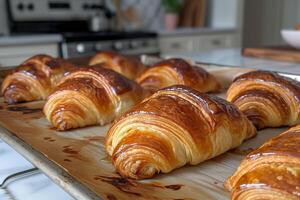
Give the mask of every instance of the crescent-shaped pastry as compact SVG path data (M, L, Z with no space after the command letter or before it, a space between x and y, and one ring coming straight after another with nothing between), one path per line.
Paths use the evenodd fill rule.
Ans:
M24 62L14 70L7 76L5 78L2 84L1 91L3 95L6 102L10 104L21 102L25 102L37 100L42 100L46 99L53 89L64 76L73 69L75 68L72 64L62 59L55 59L50 56L46 55L37 55L30 58Z
M106 137L106 149L108 153L112 158L113 163L117 171L123 176L135 179L151 178L158 173L167 173L175 169L188 164L194 165L219 155L232 148L239 146L244 140L253 136L256 134L256 129L248 119L233 105L217 97L204 94L185 86L171 86L171 87L160 90L115 120Z
M235 173L225 182L225 186L231 193L232 200L262 200L260 199L269 200L300 200L300 125L292 128L267 142L257 149L252 152L243 160Z
M44 112L47 118L56 129L60 130L64 130L98 124L103 125L112 121L117 116L125 111L129 108L142 100L143 100L145 94L143 89L136 83L109 69L103 68L100 66L89 67L81 68L71 73L61 81L53 93L49 97L44 107Z
M235 104L254 124L257 128L261 129L267 127L293 126L300 122L300 87L299 83L291 79L281 76L276 73L264 71L253 71L240 76L235 79L227 92L227 100Z
M193 66L188 63L182 59L168 59L154 65L146 70L138 79L137 77L137 82L143 87L149 91L154 92L159 89L160 89L174 85L185 85L201 92L214 92L220 90L220 85L214 76L209 73L201 67Z
M103 51L98 53L90 59L89 65L93 65L98 64L105 63L104 67L111 69L121 74L130 79L134 79L142 73L145 69L145 67L139 60L129 56L125 56L115 52L111 51Z

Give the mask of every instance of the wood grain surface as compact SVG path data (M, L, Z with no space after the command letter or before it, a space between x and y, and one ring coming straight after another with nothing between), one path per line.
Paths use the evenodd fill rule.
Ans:
M1 98L0 103L0 125L8 130L18 138L29 145L35 150L41 153L48 159L52 161L75 179L97 194L101 198L110 200L121 199L229 199L229 194L223 187L224 180L233 173L238 166L242 158L250 151L259 146L268 139L287 129L267 129L259 132L257 137L247 141L240 147L215 158L195 166L186 166L176 170L168 174L161 174L152 179L138 181L122 178L116 172L104 150L103 144L106 132L110 126L101 127L99 126L94 126L63 132L59 132L53 129L42 113L43 101L32 102L14 105L7 105ZM224 81L224 88L238 74L246 72L237 69L220 68L216 69L210 69L220 80ZM218 95L224 98L224 93Z
M300 62L300 50L290 47L260 47L254 48L254 47L248 48L244 48L242 51L242 55L252 57L262 58L280 61L297 62L297 63Z

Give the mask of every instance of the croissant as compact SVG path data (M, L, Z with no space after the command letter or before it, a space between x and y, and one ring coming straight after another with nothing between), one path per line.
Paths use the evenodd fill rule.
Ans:
M154 92L159 89L174 85L185 85L197 90L201 92L214 92L220 90L220 85L213 75L210 74L202 68L200 67L193 66L188 63L182 59L168 59L154 65L146 70L141 76L137 78L137 82L143 87L149 91Z
M227 100L235 104L254 124L259 129L269 127L292 126L300 122L300 87L299 83L291 79L284 77L272 72L262 71L254 71L247 73L240 76L235 79L227 92Z
M134 79L139 75L145 70L145 66L138 60L132 57L122 55L118 53L110 51L103 51L98 53L90 59L89 65L93 65L98 64L105 63L104 67L111 69L121 74L130 79Z
M135 179L151 178L156 174L160 172L167 173L175 169L188 164L194 165L221 154L230 149L239 146L243 140L250 138L256 134L256 129L248 119L233 105L218 97L206 95L185 86L172 86L156 92L151 96L116 119L112 125L106 137L106 150L111 157L116 170L123 176Z
M106 69L99 66L89 67L81 68L71 73L62 80L55 90L49 97L44 107L44 112L47 118L57 130L64 130L98 124L103 125L112 121L117 116L129 108L142 100L145 94L143 89L136 83L109 69Z
M37 55L30 58L24 62L9 74L3 81L1 89L5 101L10 104L21 102L25 102L37 100L42 100L46 99L53 89L64 76L74 68L72 64L62 59L55 59L50 56L46 55Z
M256 200L260 199L269 200L278 199L287 200L300 200L300 127L299 125L292 128L265 143L259 148L250 153L241 163L237 170L225 183L225 187L230 191L233 200L242 200L247 199Z

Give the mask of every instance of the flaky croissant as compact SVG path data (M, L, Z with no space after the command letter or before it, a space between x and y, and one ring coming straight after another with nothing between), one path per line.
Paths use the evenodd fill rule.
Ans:
M130 79L134 79L142 73L145 69L145 67L139 60L129 56L125 56L121 54L111 51L103 51L98 53L90 59L89 65L93 65L98 64L105 63L104 67L111 69L121 74Z
M53 93L49 97L44 107L44 112L47 118L56 129L60 130L64 130L98 124L103 125L112 121L117 116L143 99L145 94L143 89L136 83L109 69L103 68L100 66L89 67L81 68L71 73L61 81Z
M185 85L197 90L201 92L214 92L220 90L220 85L213 75L209 74L207 71L200 67L193 66L188 63L182 59L168 59L154 65L146 70L141 76L137 78L137 82L143 87L149 91L154 92L159 89L160 89L174 85Z
M2 84L1 91L4 97L4 100L10 104L14 103L31 101L38 100L42 100L46 99L53 89L64 76L74 68L72 64L62 59L55 59L50 56L46 55L37 55L30 58L24 62L5 78Z
M113 163L117 171L123 176L137 179L150 178L160 172L167 173L175 169L188 164L195 165L210 158L214 157L232 148L239 146L244 140L253 136L256 134L256 129L248 119L233 105L217 97L206 95L185 86L171 86L171 87L160 90L116 119L110 129L106 137L106 149L108 153L112 158Z
M240 76L235 79L227 92L227 100L235 104L254 124L257 128L261 129L267 127L291 126L300 123L300 87L299 83L291 79L284 77L272 72L262 71L253 71Z
M260 147L249 154L242 162L237 170L225 183L226 188L231 191L232 199L235 200L258 200L262 199L267 200L300 200L300 127L299 125L292 128L267 142Z

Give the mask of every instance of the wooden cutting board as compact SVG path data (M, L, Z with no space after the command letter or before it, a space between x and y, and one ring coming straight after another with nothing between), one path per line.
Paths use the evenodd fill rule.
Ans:
M258 48L252 47L242 49L242 55L246 56L262 58L280 61L297 62L297 63L300 62L300 50L294 49L296 48L281 46L283 47L256 47Z
M42 113L43 101L39 101L14 105L8 105L0 98L0 124L3 128L0 131L0 136L15 147L20 143L29 151L19 151L26 156L27 152L33 155L37 152L45 159L49 160L61 170L65 173L64 177L71 177L66 179L53 175L51 171L43 171L62 187L67 188L67 185L76 183L70 181L70 178L81 184L98 197L109 200L124 199L201 199L209 200L210 199L222 200L229 199L229 193L224 189L223 184L226 178L232 174L237 168L242 158L250 151L259 146L270 138L287 129L267 129L259 132L258 136L245 142L241 147L223 154L213 159L207 161L195 166L186 166L176 170L168 174L161 174L152 179L137 181L119 177L104 150L104 141L109 125L103 127L99 126L94 126L63 132L59 132L53 129ZM219 79L225 87L238 75L249 71L249 69L225 68L217 68L211 67L207 69ZM33 164L41 165L38 160L32 159ZM72 190L67 190L74 196L76 196ZM223 97L225 92L216 95ZM14 143L11 141L18 141Z

